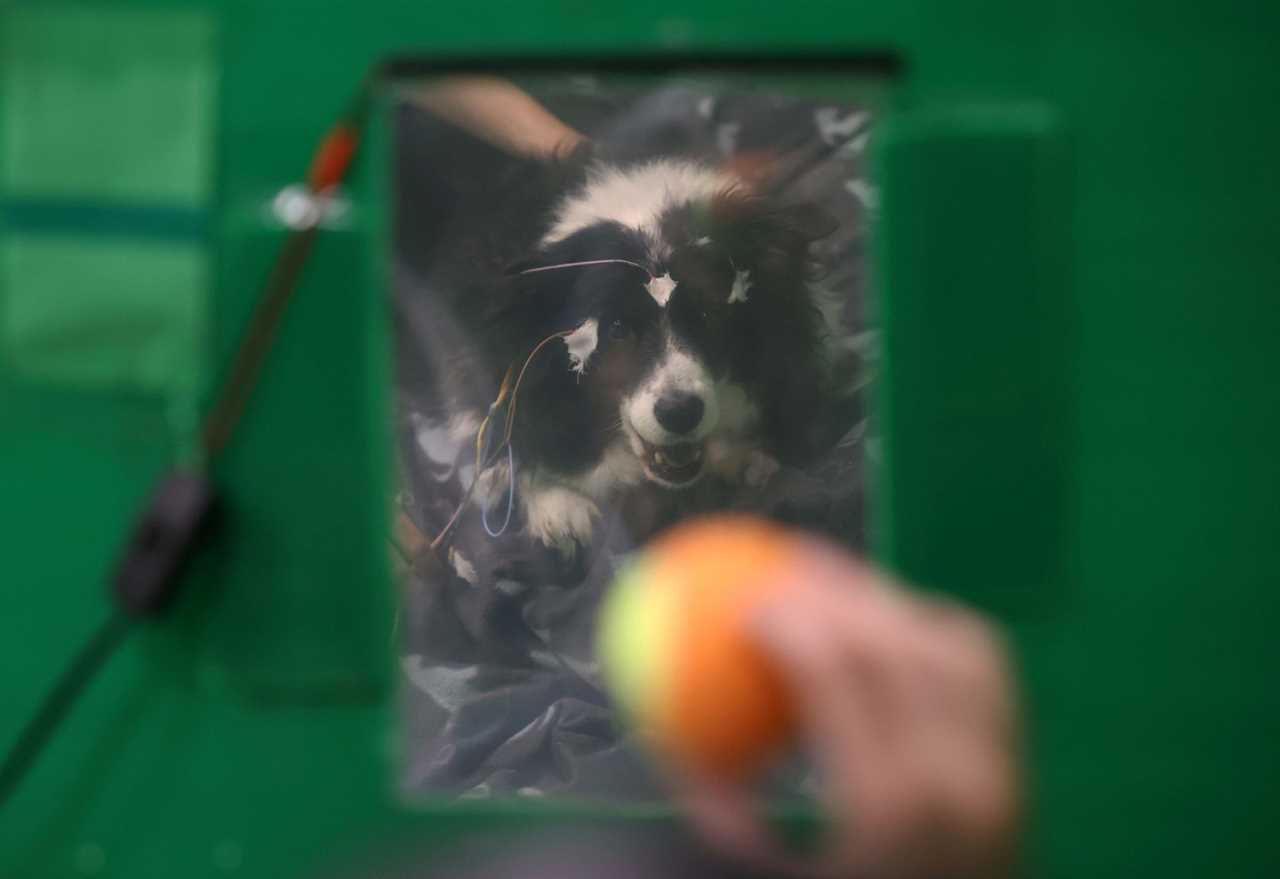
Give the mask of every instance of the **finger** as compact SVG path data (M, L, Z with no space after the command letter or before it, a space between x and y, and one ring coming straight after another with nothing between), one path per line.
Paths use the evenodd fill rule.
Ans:
M805 561L794 569L795 582L778 596L779 612L807 616L815 630L809 645L821 639L836 655L831 662L841 664L844 677L861 685L867 718L890 751L902 750L904 736L911 732L929 681L924 677L932 649L907 593L895 588L880 573L836 548L816 541L807 548Z
M895 697L887 700L897 725L899 747L893 751L905 787L896 813L884 817L875 837L863 843L872 850L863 854L881 862L894 862L928 876L939 866L983 868L1006 856L1021 813L1018 747L1009 733L1014 718L1007 660L995 629L956 603L928 598L905 589L871 597L860 610L863 622L879 617L880 632L889 633L892 675L886 677ZM874 639L863 635L864 646Z
M778 668L796 695L801 727L817 761L824 765L823 777L843 780L838 789L826 792L830 811L847 816L852 806L845 789L850 778L863 778L858 786L877 790L883 783L863 776L876 771L879 736L874 733L875 711L861 704L863 688L850 680L852 668L839 629L831 627L824 611L831 603L824 590L815 587L773 607L765 607L754 622L761 647L776 658ZM677 796L692 820L713 843L729 850L747 853L756 863L769 863L794 875L800 867L785 857L777 840L772 837L744 790L685 775L677 780ZM845 577L855 568L823 546L821 559L833 570L816 570L801 579L811 583L820 583L838 571ZM838 820L837 826L847 826L847 820ZM806 869L820 868L819 864L809 864Z
M781 847L766 825L758 809L745 789L704 778L685 775L676 781L675 794L678 804L707 840L717 848L758 864L779 862L783 857Z
M844 845L843 860L876 869L894 865L908 875L931 854L925 833L939 821L935 791L935 748L945 725L938 706L939 681L926 660L926 648L919 624L906 605L888 590L871 590L857 601L849 600L832 609L832 621L845 617L839 624L846 640L842 645L866 691L864 707L880 735L875 783L847 786L842 793L857 835Z
M794 536L797 547L798 563L791 567L792 582L787 585L793 587L845 593L851 591L879 590L887 588L887 581L880 571L861 558L840 545L827 539L807 534L798 534Z
M906 864L930 857L943 846L928 842L934 827L948 827L947 801L939 782L958 771L954 761L963 748L950 740L971 740L959 727L972 724L961 714L950 712L949 697L953 682L946 672L946 656L930 641L937 628L951 623L946 615L924 613L911 594L895 588L864 565L850 565L842 554L822 548L796 569L798 580L771 609L761 632L785 670L789 670L813 751L829 783L825 799L841 824L857 828L857 836L837 840L828 863L873 867L890 863Z
M835 840L826 865L874 869L890 864L924 869L962 848L974 858L993 847L974 840L992 840L1007 831L1016 780L1009 768L1012 762L992 719L1008 687L999 672L1004 668L999 642L976 617L953 603L920 597L827 545L817 544L791 575L795 578L762 621L761 640L791 680L807 738L829 783L826 798L838 826L855 827L855 834Z
M927 672L926 682L932 694L931 703L938 711L940 725L963 724L969 731L984 736L1001 735L1006 743L1014 734L1016 711L1012 673L1007 651L997 629L957 602L947 599L903 592L901 596L907 603L910 648Z
M859 800L883 798L893 783L892 728L886 721L877 668L852 661L848 630L840 615L833 614L831 604L815 591L789 596L764 607L753 623L762 648L772 656L794 699L801 731L823 778L829 782L823 793L829 809L844 821L860 810Z
M851 645L862 648L868 662L878 655L880 663L901 659L915 669L914 676L942 701L927 703L968 716L968 720L1013 730L1017 707L1010 697L1014 691L1008 653L997 630L959 602L948 597L905 588L833 544L814 539L807 542L805 576L791 584L793 592L818 590L826 593L829 614L840 619L838 625ZM863 600L850 600L850 592L864 596ZM921 666L929 671L925 678Z

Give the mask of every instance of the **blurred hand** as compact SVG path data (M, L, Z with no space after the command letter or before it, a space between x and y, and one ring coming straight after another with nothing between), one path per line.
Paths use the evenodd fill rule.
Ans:
M805 744L816 765L829 824L823 852L803 864L787 857L769 836L748 792L695 779L682 779L689 814L713 843L766 867L797 875L840 877L911 877L915 879L1000 876L1010 873L1020 827L1022 791L1019 769L1019 727L1007 657L996 631L975 614L952 603L902 589L845 552L815 540L794 572L795 583L758 617L758 638L793 686Z

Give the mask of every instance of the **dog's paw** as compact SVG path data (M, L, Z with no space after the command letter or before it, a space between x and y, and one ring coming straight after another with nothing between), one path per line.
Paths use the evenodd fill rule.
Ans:
M771 456L759 450L754 450L748 454L743 471L743 481L750 487L757 488L766 484L780 469L780 462Z
M780 461L755 446L728 440L715 440L709 444L707 457L708 467L711 471L732 484L741 484L753 488L758 488L766 484L780 469Z
M559 486L531 490L526 496L526 515L528 532L545 545L556 549L569 558L573 555L578 543L586 544L590 542L596 521L601 515L600 510L592 500L570 489Z

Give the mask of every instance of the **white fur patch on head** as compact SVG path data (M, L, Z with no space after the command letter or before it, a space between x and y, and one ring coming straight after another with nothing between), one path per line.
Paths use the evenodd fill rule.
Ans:
M665 273L661 276L652 277L646 286L650 294L660 307L665 307L672 293L677 285L669 273Z
M599 164L590 170L585 185L561 203L552 227L542 240L543 245L553 244L595 223L612 221L638 231L655 231L660 216L671 207L707 199L738 184L736 178L707 166L691 162L674 160L660 160L624 169Z
M580 375L585 371L587 363L597 346L598 342L598 324L595 318L586 321L575 330L564 337L565 342L570 358L571 369Z
M727 301L728 303L743 302L747 302L747 295L751 287L750 272L743 270L739 270L735 272L733 284Z

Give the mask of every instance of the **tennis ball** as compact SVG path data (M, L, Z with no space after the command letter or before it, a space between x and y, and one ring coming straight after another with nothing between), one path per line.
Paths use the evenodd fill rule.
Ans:
M795 719L791 696L782 675L752 637L751 620L762 602L787 588L784 569L795 556L797 542L787 531L758 519L739 516L720 516L692 521L664 533L620 570L602 605L597 649L605 682L627 718L662 757L680 769L725 781L742 781L755 774L794 739Z

